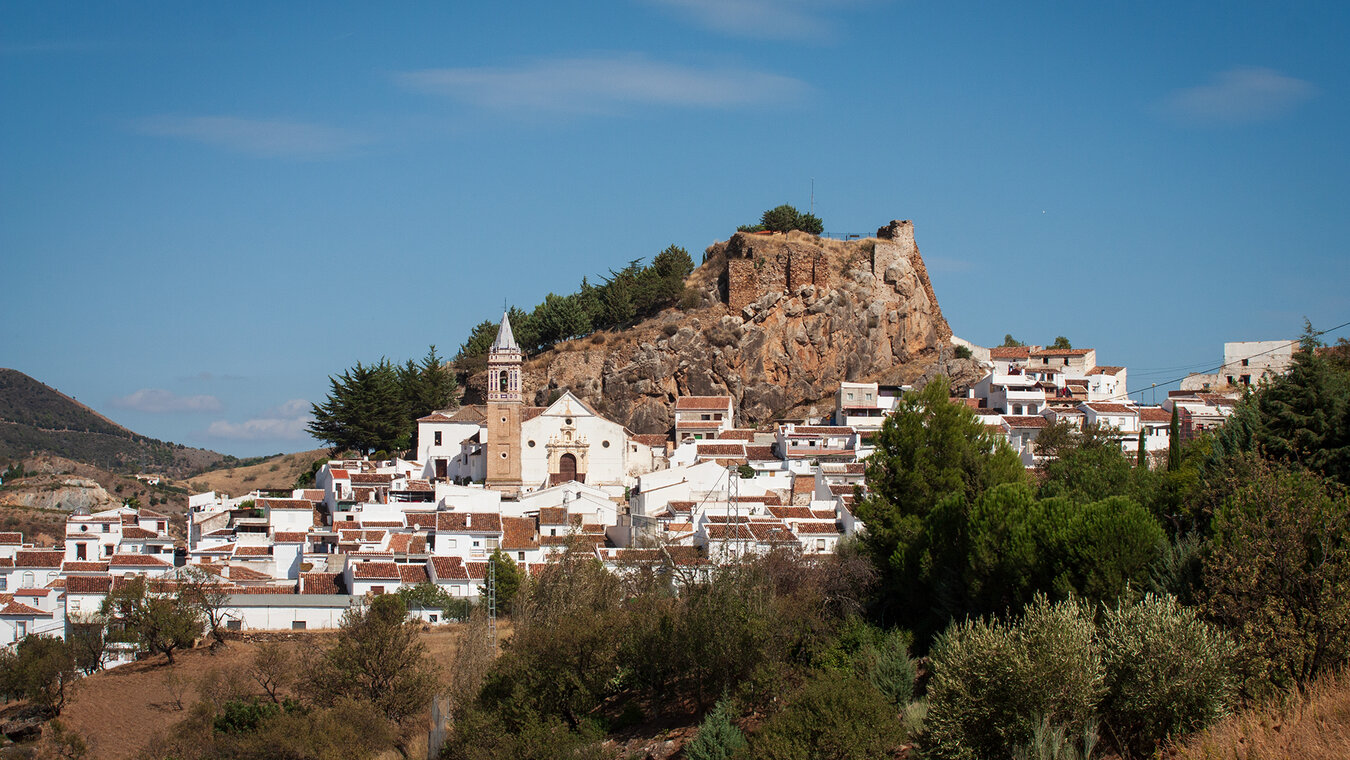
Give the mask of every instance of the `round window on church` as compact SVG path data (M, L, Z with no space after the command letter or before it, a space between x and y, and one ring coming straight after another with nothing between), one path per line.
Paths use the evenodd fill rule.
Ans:
M528 442L528 446L531 447L535 447L537 443L533 440L529 440Z
M570 418L565 418L565 424L567 425L571 425L573 424L573 420L569 417Z
M507 417L502 417L501 420L502 423L507 423Z
M502 459L506 459L507 457L507 452L501 452L501 454L500 455Z
M602 441L602 446L605 448L609 448L611 443L607 440L603 440L605 441Z

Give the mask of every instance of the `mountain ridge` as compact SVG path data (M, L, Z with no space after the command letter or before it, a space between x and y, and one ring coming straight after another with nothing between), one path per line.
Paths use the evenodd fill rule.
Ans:
M119 473L155 472L173 477L184 477L225 462L226 456L214 451L189 447L144 436L116 423L77 400L16 369L0 367L0 460L18 460L38 454L51 454Z

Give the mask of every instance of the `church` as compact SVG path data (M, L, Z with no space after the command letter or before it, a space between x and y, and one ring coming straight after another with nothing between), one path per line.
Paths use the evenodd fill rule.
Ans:
M511 498L572 480L597 487L620 497L638 476L664 466L665 446L642 435L645 442L622 425L602 417L568 390L546 407L524 405L521 373L523 354L513 335L508 316L504 314L488 356L486 404L431 414L418 420L418 454L426 479L481 483Z

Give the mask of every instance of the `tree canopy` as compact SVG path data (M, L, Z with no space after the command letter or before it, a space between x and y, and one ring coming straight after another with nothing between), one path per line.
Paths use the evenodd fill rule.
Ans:
M433 345L419 364L410 360L398 366L384 359L373 365L358 363L338 376L330 377L330 390L324 403L312 406L313 419L308 427L313 435L338 450L355 450L365 454L377 451L405 450L412 446L416 433L416 420L436 410L446 408L454 404L457 385L453 371L445 364Z
M649 265L643 266L640 259L633 260L620 270L610 270L600 285L594 285L584 277L577 292L564 295L549 293L542 302L529 311L512 306L508 313L516 340L524 352L533 353L563 341L587 335L595 331L617 327L655 314L684 302L686 295L685 280L694 270L693 260L684 248L671 244L655 256ZM478 324L460 348L455 360L457 371L470 375L482 369L498 328L498 322L485 321Z
M742 225L737 231L750 232L760 232L765 231L785 233L790 231L797 230L819 236L823 231L823 221L811 213L803 214L791 205L785 204L765 211L762 215L758 225Z

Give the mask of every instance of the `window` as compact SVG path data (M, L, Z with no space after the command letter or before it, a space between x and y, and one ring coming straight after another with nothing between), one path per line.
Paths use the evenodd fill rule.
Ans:
M76 545L76 560L87 560L86 549L86 543L80 543Z
M15 629L16 640L25 637L27 634L27 623L24 621L17 621Z
M528 446L532 448L536 446L536 441L532 439L527 442Z
M377 595L385 595L385 586L373 586L371 589L371 593Z
M472 542L472 546L475 548L479 548L481 546L480 541L476 540Z
M33 572L25 572L23 575L22 584L20 588L32 588L36 586Z
M1241 362L1241 366L1245 367L1249 366L1249 359L1248 359L1243 358Z
M306 621L301 620L297 620L292 622L291 627L292 630L306 630L307 625Z
M817 550L821 551L825 550L826 546L826 540L822 538L817 540Z
M524 551L520 551L519 553L518 551L518 560L522 562L525 561L525 553Z
M103 523L101 527L102 531L102 532L106 533L110 532L110 525L106 523Z
M608 440L604 440L603 442L602 440L602 447L607 448L611 447L610 446L610 442Z
M550 536L552 536L556 537L557 535L557 529L555 528L550 528Z
M850 391L847 395L847 399L851 401L854 400L854 394Z
M428 617L429 622L434 624L438 622L438 615L435 613L430 613Z
M433 445L438 446L442 445L442 431L435 431L433 437Z
M238 631L242 630L242 621L237 619L229 619L225 623L226 630L233 631Z
M701 414L701 420L706 421L707 421L711 420L711 415L709 414Z

